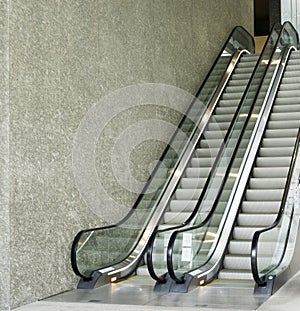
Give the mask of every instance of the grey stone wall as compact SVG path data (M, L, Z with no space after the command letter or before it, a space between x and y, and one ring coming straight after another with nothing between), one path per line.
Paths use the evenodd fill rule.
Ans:
M75 180L72 163L74 140L79 126L89 110L95 103L113 114L118 105L103 103L103 98L119 89L144 82L173 85L194 95L231 30L238 23L253 32L253 5L251 0L217 0L213 1L199 0L177 1L113 0L85 1L59 0L11 0L1 1L0 8L1 21L0 26L1 45L0 64L4 69L0 85L1 114L1 151L0 160L1 210L0 214L1 246L0 266L1 278L1 310L7 305L10 287L11 306L15 307L75 287L77 279L70 268L70 246L75 233L83 228L114 222L121 218L135 201L137 193L124 189L111 176L109 168L104 161L97 162L97 172L102 184L106 184L112 201L100 200L98 213L94 213L82 198ZM108 157L112 139L117 139L126 129L140 120L159 119L175 126L182 116L176 110L184 111L189 102L175 103L170 98L169 103L171 110L165 107L151 108L141 105L128 110L123 114L117 114L99 138L97 149L103 157ZM139 188L147 177L149 166L157 159L172 131L168 130L158 139L145 140L134 147L130 156L130 169L133 176L140 181ZM133 142L127 137L124 146Z
M8 310L10 303L10 232L9 201L9 61L9 8L8 1L0 1L0 66L1 70L0 89L0 169L0 310Z

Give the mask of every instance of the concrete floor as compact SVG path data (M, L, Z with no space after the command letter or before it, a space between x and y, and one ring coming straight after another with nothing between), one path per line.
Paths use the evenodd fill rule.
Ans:
M215 285L215 290L206 290L205 295L203 290L197 289L186 294L154 294L146 288L133 287L132 284L120 284L113 288L104 290L82 291L72 291L41 301L15 309L18 311L63 311L67 310L78 311L91 311L98 310L113 311L135 311L148 310L165 311L169 310L184 311L190 311L231 310L240 311L238 310L279 311L285 310L294 311L298 311L300 303L300 272L299 272L278 291L273 296L266 300L261 297L253 297L249 291L248 297L245 291L243 295L235 290L230 289L224 290ZM132 295L127 295L130 289Z

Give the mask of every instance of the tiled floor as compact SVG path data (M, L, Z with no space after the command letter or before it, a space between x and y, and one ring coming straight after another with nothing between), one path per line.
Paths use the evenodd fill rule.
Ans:
M136 280L131 284L126 282L122 284L109 286L91 291L74 290L57 296L16 309L18 311L63 311L67 310L78 311L93 311L95 310L120 311L160 310L165 311L174 310L178 311L223 310L236 310L282 311L285 310L294 311L299 310L300 300L300 272L287 283L282 288L266 301L264 297L254 297L251 288L241 289L233 286L227 288L215 286L195 289L187 294L170 294L154 293L152 289L152 284L144 284L140 286L132 285Z

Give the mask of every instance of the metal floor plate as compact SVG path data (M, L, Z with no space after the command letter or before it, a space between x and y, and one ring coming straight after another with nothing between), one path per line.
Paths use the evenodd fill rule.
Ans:
M71 302L109 304L124 305L158 306L171 307L195 307L227 309L232 310L236 309L251 310L256 310L260 305L266 301L268 297L262 296L253 296L253 287L249 283L242 286L237 282L220 283L215 282L208 286L196 288L186 293L158 293L153 291L154 281L148 278L137 276L116 284L111 284L92 290L79 290L77 289L54 296L46 299L46 301L61 302Z

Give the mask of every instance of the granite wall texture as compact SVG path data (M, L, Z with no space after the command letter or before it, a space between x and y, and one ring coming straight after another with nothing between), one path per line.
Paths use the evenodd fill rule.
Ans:
M0 66L1 70L0 89L0 172L0 251L0 310L8 310L10 303L10 228L9 205L9 61L9 1L0 1Z
M71 242L76 232L82 228L114 222L123 216L134 201L138 193L121 186L110 172L111 167L100 161L96 169L102 184L106 186L107 194L112 200L103 199L95 214L82 198L75 180L72 163L74 140L80 123L91 107L96 103L103 109L103 115L113 114L99 140L97 150L109 159L111 147L118 161L119 150L115 143L121 135L125 137L124 146L133 144L129 157L130 174L140 182L135 187L140 188L149 173L148 169L159 155L181 115L178 111L184 111L189 102L178 103L171 98L167 100L169 107L143 105L127 106L121 114L117 103L101 100L106 96L122 88L146 82L172 85L191 93L195 93L223 43L234 26L240 24L253 31L253 4L251 0L217 0L213 1L199 0L178 1L138 0L77 0L7 0L0 3L0 36L3 43L0 48L0 65L4 69L4 78L0 85L1 111L1 151L0 160L1 210L0 214L1 240L0 270L1 274L1 310L8 303L9 288L12 308L74 287L77 279L71 271L69 257ZM148 140L136 141L127 129L141 121L155 120L169 124L166 131ZM8 274L10 266L10 286ZM10 250L8 238L10 232Z

